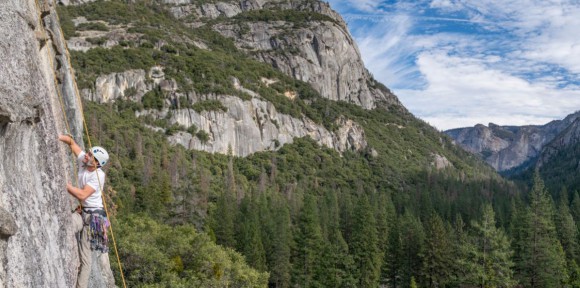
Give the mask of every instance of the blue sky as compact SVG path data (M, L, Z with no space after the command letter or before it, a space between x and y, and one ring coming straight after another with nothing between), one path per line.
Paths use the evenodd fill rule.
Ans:
M441 130L490 123L505 125L544 124L555 119L560 119L580 109L580 0L509 0L427 0L405 1L355 0L329 0L331 7L342 15L357 43L366 66L376 78L394 91L402 102L411 112Z

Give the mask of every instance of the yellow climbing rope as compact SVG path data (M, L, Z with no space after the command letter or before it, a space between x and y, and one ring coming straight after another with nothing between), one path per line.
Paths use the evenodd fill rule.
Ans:
M81 117L82 118L89 147L92 147L90 136L88 132L88 129L84 115L84 111L78 88L74 74L72 70L72 66L70 62L70 55L66 41L64 38L62 28L58 25L62 43L64 43L66 54L66 59L68 63L69 74L71 75L77 101L80 107ZM52 59L52 50L49 44L48 47L48 58L50 61L54 78L55 87L57 92L63 115L65 119L66 128L70 132L70 128L66 114L63 101L63 96L58 87L58 80ZM127 287L118 251L111 221L110 222L109 230L111 235L118 264L124 288ZM97 177L99 184L99 191L100 189L104 208L108 219L110 219L108 211L105 197L99 177ZM39 26L46 34L46 30L42 22L42 16L39 1L35 0L37 10L39 19ZM73 162L73 167L75 175L75 180L78 187L78 178L76 166L76 158ZM56 20L60 23L60 20L58 14L55 9Z

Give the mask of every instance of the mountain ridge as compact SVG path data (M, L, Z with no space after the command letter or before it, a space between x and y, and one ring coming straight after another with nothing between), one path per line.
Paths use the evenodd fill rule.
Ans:
M487 126L480 124L473 127L460 128L452 129L445 131L459 146L470 152L478 155L498 171L507 171L511 169L519 169L521 165L532 162L542 154L542 149L552 141L580 116L580 112L576 112L566 116L563 120L555 120L543 125L509 126L501 126L491 123Z

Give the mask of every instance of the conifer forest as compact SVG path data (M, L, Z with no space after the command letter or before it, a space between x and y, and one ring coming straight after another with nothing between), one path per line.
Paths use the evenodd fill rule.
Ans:
M128 88L120 98L110 101L82 100L92 141L108 149L111 157L107 170L106 195L128 287L531 287L580 287L580 196L577 173L563 166L544 166L507 179L476 156L461 149L450 138L411 114L401 105L379 103L371 110L346 101L336 101L322 97L313 85L279 71L260 54L217 31L230 26L240 36L255 28L247 23L278 23L280 47L267 53L272 56L301 55L289 42L294 32L320 25L337 25L337 20L312 8L321 3L313 0L290 1L295 9L271 8L218 17L173 16L164 0L130 1L112 0L57 7L66 39L75 39L91 31L106 33L123 26L128 34L137 36L110 44L109 36L88 37L92 49L70 51L80 90L95 91L98 76L162 65L166 79L174 79L178 97L170 98L168 92L148 78L151 89L136 99L137 88ZM199 143L210 143L216 136L202 124L185 126L170 119L184 109L201 115L230 113L220 94L248 103L257 97L273 106L278 113L309 121L333 133L338 133L340 119L351 119L363 129L366 147L341 151L317 143L311 136L294 137L292 142L272 143L273 148L241 156L232 153L212 153L169 142L170 138L186 134ZM389 90L370 76L365 85L380 92ZM448 160L443 168L433 164L435 155ZM245 89L257 92L258 97L231 83L234 76ZM261 78L278 79L274 85L264 85ZM116 278L120 277L115 261L110 262ZM285 90L297 92L295 98L284 97ZM209 5L217 1L193 1L197 5ZM579 156L572 149L562 159ZM79 25L79 16L88 21Z

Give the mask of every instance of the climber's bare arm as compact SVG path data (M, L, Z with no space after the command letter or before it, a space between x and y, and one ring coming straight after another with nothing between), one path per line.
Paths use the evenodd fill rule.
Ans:
M78 144L76 144L76 143L72 137L68 135L59 135L59 137L58 139L62 142L70 146L71 149L73 153L77 156L79 155L82 150Z
M95 192L95 189L88 185L85 185L83 189L72 186L72 184L68 183L67 186L67 191L76 198L81 201L83 201L87 199L91 194Z

